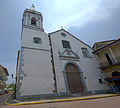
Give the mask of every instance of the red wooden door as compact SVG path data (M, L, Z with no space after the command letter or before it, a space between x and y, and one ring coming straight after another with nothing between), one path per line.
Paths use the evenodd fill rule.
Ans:
M76 66L70 63L71 64L67 64L65 70L66 68L66 72L68 84L69 89L71 93L78 93L83 92L82 84L80 78L80 74Z

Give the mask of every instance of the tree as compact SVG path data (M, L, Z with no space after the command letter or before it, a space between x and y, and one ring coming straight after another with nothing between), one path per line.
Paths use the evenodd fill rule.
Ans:
M6 86L7 91L8 90L12 90L13 92L15 88L15 84L13 83L9 84Z

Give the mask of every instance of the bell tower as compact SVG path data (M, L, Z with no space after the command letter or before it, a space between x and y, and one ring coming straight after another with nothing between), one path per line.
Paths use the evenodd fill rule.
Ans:
M22 24L22 28L23 27L34 29L37 29L41 31L44 31L43 26L43 18L41 13L35 10L35 5L34 7L33 3L31 9L26 9L23 14Z
M17 76L16 93L16 98L19 98L23 96L40 95L49 94L53 94L54 88L54 83L51 59L51 53L49 39L48 34L44 32L43 25L43 18L41 13L35 10L35 8L33 4L31 8L32 9L25 9L24 14L23 12L22 26L22 30L21 37L22 35L21 42L21 49L20 54L18 67L19 67Z

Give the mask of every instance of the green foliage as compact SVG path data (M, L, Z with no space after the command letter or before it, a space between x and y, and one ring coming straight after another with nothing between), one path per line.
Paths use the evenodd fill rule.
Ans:
M4 88L7 90L13 90L13 92L15 88L15 84L13 83L9 84Z

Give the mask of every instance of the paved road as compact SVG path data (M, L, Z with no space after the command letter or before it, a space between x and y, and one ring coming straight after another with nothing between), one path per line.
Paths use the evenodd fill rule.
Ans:
M120 108L120 96L116 96L116 97L103 98L99 99L88 100L76 101L66 102L54 103L40 104L27 105L15 106L4 106L0 107L1 108Z

